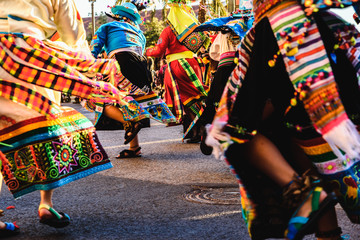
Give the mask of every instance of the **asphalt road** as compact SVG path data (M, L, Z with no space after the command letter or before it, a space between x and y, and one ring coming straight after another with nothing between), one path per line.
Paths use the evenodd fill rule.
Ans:
M39 192L34 192L14 201L12 196L4 186L0 198L0 208L5 210L5 216L0 220L7 221L16 221L21 228L21 234L10 239L58 240L83 239L122 239L126 240L149 239L163 240L184 239L232 239L249 240L246 226L241 216L236 179L230 172L225 162L216 159L212 156L203 156L199 149L199 144L186 144L181 142L182 130L181 126L169 127L153 121L150 128L143 129L139 132L143 156L139 158L117 160L115 157L119 151L127 147L122 144L124 131L98 131L99 138L112 160L113 168L90 176L66 185L56 190L54 194L54 208L69 214L73 223L63 229L54 229L38 223L37 210L39 199ZM351 224L339 206L337 206L338 218L344 233L351 235L351 239L360 239L360 226ZM67 104L77 109L92 120L94 116L76 104ZM15 206L15 209L5 209L8 206ZM306 239L315 239L312 235Z

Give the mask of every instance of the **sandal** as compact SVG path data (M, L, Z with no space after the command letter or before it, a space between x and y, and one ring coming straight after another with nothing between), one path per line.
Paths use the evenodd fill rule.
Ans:
M17 222L12 223L4 222L5 226L6 225L4 229L0 229L0 238L7 237L15 236L16 235L20 233L20 230L16 223Z
M289 222L287 230L285 231L285 235L286 239L295 240L301 240L306 235L311 233L314 228L314 225L321 216L325 212L331 207L333 207L336 203L336 197L334 193L328 193L326 198L320 202L320 195L323 190L323 188L319 186L315 186L310 192L294 213ZM310 197L312 197L311 202L311 211L308 217L296 216L297 212Z
M124 144L127 144L132 141L141 129L143 126L143 124L139 121L140 122L132 123L130 122L129 126L126 127L125 129L126 129L124 138L125 138Z
M134 158L141 157L141 147L139 147L135 150L131 150L127 149L120 152L118 156L116 157L117 159L128 158Z
M47 204L40 204L39 209L39 217L40 215L40 210L42 209L46 209L55 217L49 218L40 218L39 222L43 224L45 224L55 228L61 228L65 227L70 224L70 218L67 214L62 212L58 212Z

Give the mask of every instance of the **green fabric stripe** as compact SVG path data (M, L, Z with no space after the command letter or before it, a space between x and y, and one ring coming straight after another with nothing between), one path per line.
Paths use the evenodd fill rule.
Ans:
M82 119L77 120L76 119L75 124L73 123L67 122L60 126L61 125L56 125L48 127L44 127L38 128L22 134L16 136L5 141L5 142L9 144L13 144L21 142L25 140L26 142L30 141L31 143L31 139L36 139L37 135L39 135L48 134L49 130L50 127L51 131L51 137L48 138L52 138L63 135L65 131L61 132L57 132L60 130L64 128L66 128L67 133L68 132L75 132L79 130L80 129L85 129L91 127L92 127L92 123L87 119L86 118L82 118ZM76 125L77 126L75 129L74 125Z
M207 93L204 88L201 82L197 76L195 72L188 62L187 61L183 59L180 59L178 60L181 65L186 72L193 84L204 96L207 96Z
M285 22L279 25L274 28L273 29L274 32L278 32L279 30L280 29L287 25L293 25L292 23L303 19L304 17L304 15L301 15L295 18L292 18Z
M325 68L330 68L330 63L328 62L327 64L319 66L318 68L315 68L310 71L308 71L301 75L297 78L292 81L293 83L294 84L295 84L304 79L308 77L309 76L316 75L314 74L320 71L325 70ZM307 67L311 64L315 62L319 61L319 59L316 59L305 63L301 68L297 68L290 72L290 75L295 74L293 73L301 70ZM320 60L327 58L327 57L325 54Z
M331 151L323 154L315 155L308 155L309 157L312 161L312 162L317 163L327 162L327 161L336 159L337 158L335 154Z
M321 192L317 191L313 191L312 202L312 210L311 210L312 212L317 210L319 209L319 205L320 195Z

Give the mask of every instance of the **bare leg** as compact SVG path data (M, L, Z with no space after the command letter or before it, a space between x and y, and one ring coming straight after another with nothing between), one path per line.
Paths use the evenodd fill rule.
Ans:
M134 139L129 143L130 147L129 149L132 150L136 150L139 146L139 139L137 134Z
M289 183L293 178L296 173L292 167L288 163L284 158L278 149L268 138L261 134L257 134L248 144L247 149L247 154L250 161L253 165L263 172L277 183L282 187Z
M54 190L40 190L40 195L41 199L40 201L40 205L43 204L50 205L48 206L53 207L52 199L53 193ZM43 219L50 218L54 217L53 216L51 212L48 210L43 208L39 210L39 217Z
M251 163L253 165L272 179L278 184L283 187L293 180L293 176L297 174L295 171L284 158L278 149L268 138L261 134L257 134L247 145L247 157ZM334 207L326 213L325 213L318 223L319 227L319 231L323 232L327 231L332 230L338 227L336 215ZM302 216L306 217L310 214L311 210L311 198L309 198L302 207L298 210L297 216ZM324 200L328 194L323 190L320 196L320 201ZM338 238L339 236L335 238L318 238L324 240L333 240Z
M109 105L105 107L104 112L105 115L113 119L122 123L123 123L127 122L124 120L122 111L118 108L114 106Z
M113 119L122 123L126 123L126 121L124 120L122 111L118 108L114 106L109 106L111 105L107 106L106 106L104 110L104 114L109 117ZM130 150L134 150L139 147L138 135L136 135L134 139L130 142Z

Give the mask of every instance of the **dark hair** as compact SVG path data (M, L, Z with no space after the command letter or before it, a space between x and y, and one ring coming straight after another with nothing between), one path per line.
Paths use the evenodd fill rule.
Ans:
M130 2L135 5L137 9L139 12L143 10L148 6L149 0L131 0Z

